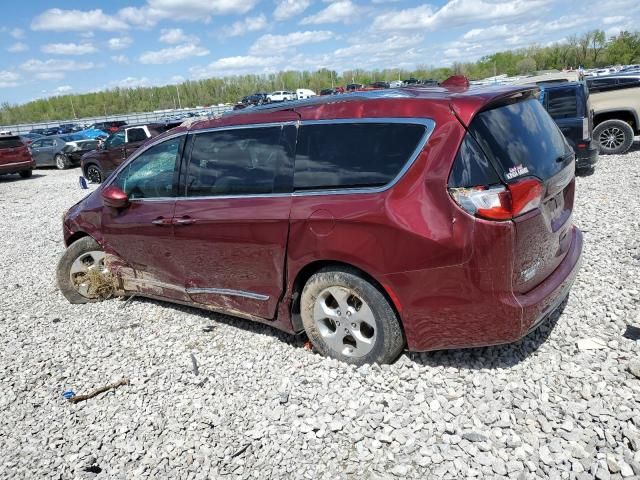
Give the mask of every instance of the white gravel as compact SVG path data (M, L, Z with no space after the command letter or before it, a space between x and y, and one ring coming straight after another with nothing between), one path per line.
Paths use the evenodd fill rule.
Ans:
M575 221L585 233L584 265L562 314L517 344L491 348L404 355L393 365L355 368L321 357L303 348L303 341L258 324L187 308L140 299L75 306L68 304L55 287L55 267L62 250L60 214L86 193L77 188L78 171L38 170L32 179L0 177L0 381L0 477L5 478L394 478L436 478L487 477L573 479L640 478L640 342L622 337L628 323L640 327L640 147L620 157L602 157L594 175L578 179ZM132 383L74 406L61 396L68 388L83 394L126 376ZM592 339L596 348L578 351L577 340ZM193 373L192 353L200 374Z

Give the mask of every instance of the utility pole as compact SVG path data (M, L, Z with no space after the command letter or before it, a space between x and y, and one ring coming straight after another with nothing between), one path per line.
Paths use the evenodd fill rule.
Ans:
M182 109L179 90L178 84L176 84L176 88L178 100L178 104L180 109Z
M72 96L70 96L70 100L73 114L74 119L77 119L77 117L73 103Z

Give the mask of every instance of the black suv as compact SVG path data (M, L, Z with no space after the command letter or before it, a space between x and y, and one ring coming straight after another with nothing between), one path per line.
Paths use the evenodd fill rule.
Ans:
M589 90L585 82L543 82L538 84L541 91L540 100L549 114L554 120L575 152L576 156L576 170L587 173L594 170L598 157L598 147L592 136L593 122L593 112L590 108L589 95Z

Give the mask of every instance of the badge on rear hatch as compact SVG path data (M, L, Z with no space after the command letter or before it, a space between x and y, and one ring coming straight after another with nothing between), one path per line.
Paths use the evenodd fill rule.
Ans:
M520 165L516 165L518 166L511 167L507 173L506 174L506 178L510 180L511 179L527 174L529 171L527 167Z

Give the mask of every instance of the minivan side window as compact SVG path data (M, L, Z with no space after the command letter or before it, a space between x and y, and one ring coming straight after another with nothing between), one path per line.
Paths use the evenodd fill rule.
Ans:
M384 186L393 180L407 163L425 134L425 125L402 123L337 123L302 125L297 141L294 180L294 191L309 190L335 189Z
M168 197L174 197L176 193L174 186L174 178L176 174L179 155L184 137L178 137L155 145L146 150L134 159L122 170L118 173L113 185L121 189L132 199L142 199Z
M196 134L194 140L186 177L186 193L187 197L289 193L291 189L293 166L293 149L292 142L286 140L295 134L295 126L275 127L254 127L214 131Z

